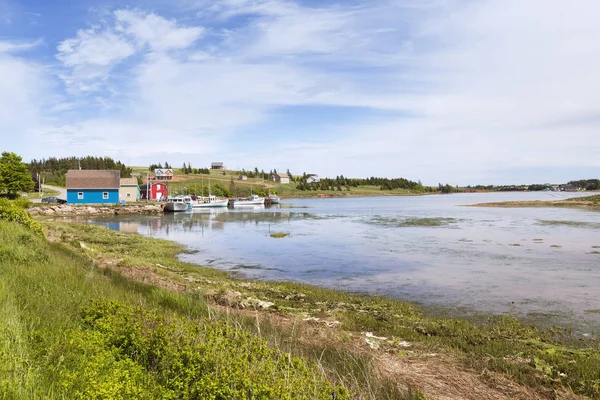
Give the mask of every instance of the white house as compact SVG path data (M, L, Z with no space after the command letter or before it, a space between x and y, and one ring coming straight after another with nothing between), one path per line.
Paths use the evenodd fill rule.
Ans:
M314 183L318 183L320 182L320 178L315 174L308 174L307 177L306 182L310 184Z

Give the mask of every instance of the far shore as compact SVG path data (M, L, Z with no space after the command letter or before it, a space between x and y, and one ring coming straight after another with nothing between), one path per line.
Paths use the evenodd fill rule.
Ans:
M594 195L590 196L573 198L562 200L542 201L538 200L534 201L517 201L495 202L473 204L467 206L482 207L500 207L509 208L532 207L552 207L575 208L583 208L593 210L600 210L600 195Z

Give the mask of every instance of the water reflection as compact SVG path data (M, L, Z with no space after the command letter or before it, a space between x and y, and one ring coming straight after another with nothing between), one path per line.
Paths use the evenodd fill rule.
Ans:
M456 206L488 201L549 199L568 197L574 195L517 193L388 198L314 199L293 200L279 208L252 209L248 208L211 210L153 216L121 216L106 218L87 218L88 222L99 223L114 229L133 231L136 225L140 234L175 240L188 246L197 253L181 256L186 260L262 279L295 280L349 290L404 298L429 303L441 303L459 308L546 316L590 326L597 322L600 300L595 292L600 285L600 228L600 213L587 210L550 208L485 208ZM291 233L288 237L278 240L269 236L274 232Z

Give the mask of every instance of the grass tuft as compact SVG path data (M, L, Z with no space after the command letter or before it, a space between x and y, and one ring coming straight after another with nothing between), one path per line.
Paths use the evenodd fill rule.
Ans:
M270 237L275 238L284 238L291 235L289 234L291 233L281 232L270 233Z

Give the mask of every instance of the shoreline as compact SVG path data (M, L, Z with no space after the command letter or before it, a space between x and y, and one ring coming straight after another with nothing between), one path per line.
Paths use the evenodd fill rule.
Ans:
M502 370L518 364L518 370L532 368L526 375L507 376L518 382L523 378L526 382L539 372L532 357L542 357L548 346L561 354L571 354L569 342L577 343L577 347L594 347L594 338L587 341L570 337L566 331L553 334L525 326L519 319L505 316L488 316L485 321L473 322L465 318L433 316L412 303L376 296L360 295L293 282L258 281L236 277L224 271L181 261L177 255L187 251L185 247L173 242L120 232L113 232L104 227L43 221L51 240L57 240L72 247L74 242L79 245L72 250L84 253L95 261L99 267L117 271L129 279L145 282L168 290L185 293L198 293L212 304L234 312L258 312L276 320L283 318L312 326L334 336L340 346L351 345L382 356L392 354L407 362L432 362L437 365L441 358L425 356L429 354L439 354L464 367L464 361L476 374L486 370ZM162 246L168 250L159 263L147 256L143 251ZM536 394L546 398L545 377L534 378ZM120 243L119 250L114 250L102 240L107 234L117 237ZM482 359L479 354L484 347L490 353ZM515 363L514 357L520 357L521 361ZM555 366L555 373L563 367ZM503 332L499 336L491 332ZM500 348L503 354L495 354Z
M65 204L59 205L41 205L29 208L27 211L33 216L62 216L85 215L114 215L137 214L155 214L163 212L163 206L159 204L150 204L108 205L69 205Z
M565 208L577 208L600 211L600 202L596 201L590 201L578 199L570 199L566 200L562 200L544 201L540 200L534 201L514 201L498 202L480 203L468 205L462 205L469 207L479 207L502 208L533 208L546 207L550 208L554 207Z

